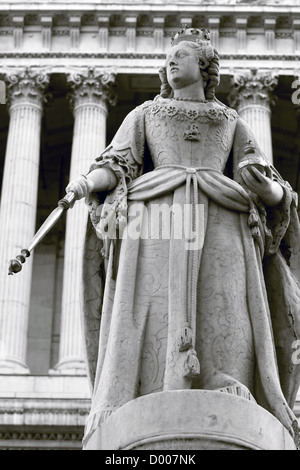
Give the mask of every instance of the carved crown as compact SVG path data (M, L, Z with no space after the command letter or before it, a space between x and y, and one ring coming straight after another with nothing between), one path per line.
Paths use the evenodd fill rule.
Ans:
M181 25L180 29L179 30L175 35L175 36L171 38L171 44L172 46L176 45L182 41L190 41L194 42L199 43L203 41L210 41L210 30L208 29L203 28L199 29L193 28L189 28L188 25Z

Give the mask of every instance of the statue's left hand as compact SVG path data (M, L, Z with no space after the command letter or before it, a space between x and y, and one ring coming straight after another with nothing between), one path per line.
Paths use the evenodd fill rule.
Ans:
M263 174L255 167L248 167L244 168L241 174L242 179L247 188L260 197L264 204L270 206L274 206L280 203L283 197L283 190L281 186L277 182L272 180L270 177Z

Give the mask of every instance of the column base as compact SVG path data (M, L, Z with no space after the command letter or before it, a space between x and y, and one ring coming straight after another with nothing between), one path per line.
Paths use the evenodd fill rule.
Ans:
M296 450L292 437L276 418L260 406L243 398L237 396L214 391L190 390L181 390L156 393L135 399L115 411L92 435L83 450Z
M50 369L49 372L50 375L86 375L86 367L85 362L79 359L73 358L75 359L68 359L60 361L55 367L54 369Z
M0 374L6 374L10 375L25 374L25 375L30 374L30 370L27 365L23 362L17 359L11 358L7 358L4 360L5 359L0 359Z

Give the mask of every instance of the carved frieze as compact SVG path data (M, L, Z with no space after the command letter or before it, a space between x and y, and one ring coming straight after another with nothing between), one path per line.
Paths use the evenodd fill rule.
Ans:
M83 436L83 425L80 428L61 431L57 429L53 429L52 431L44 430L37 431L36 429L30 430L30 428L21 431L16 429L11 429L0 432L0 450L19 450L30 449L34 450L39 449L69 449L71 450L80 449Z

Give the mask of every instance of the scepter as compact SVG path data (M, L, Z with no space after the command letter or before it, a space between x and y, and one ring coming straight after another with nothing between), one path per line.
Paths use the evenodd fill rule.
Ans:
M58 207L54 209L48 217L34 236L32 240L27 249L22 249L20 255L16 256L16 258L11 260L9 264L9 268L8 275L12 275L17 273L22 270L22 264L25 263L27 257L29 257L31 252L39 243L57 222L63 213L69 209L76 198L75 192L71 190L66 194L64 198L58 201Z

